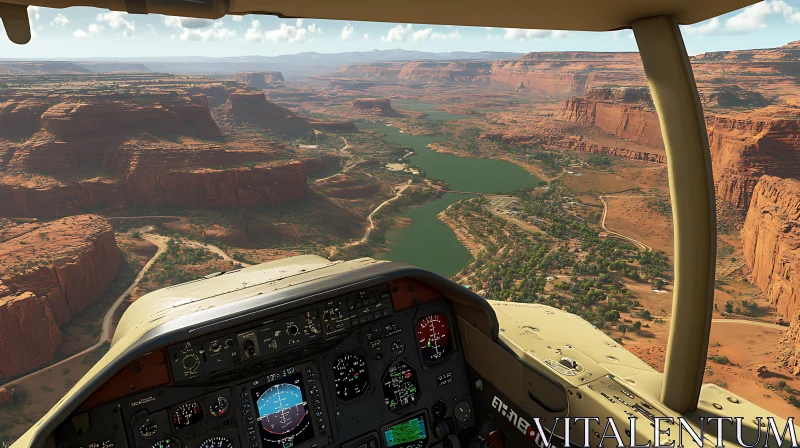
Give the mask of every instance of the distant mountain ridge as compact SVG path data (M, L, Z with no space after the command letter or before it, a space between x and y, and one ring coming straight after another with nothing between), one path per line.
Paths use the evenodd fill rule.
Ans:
M501 60L521 57L524 53L482 51L478 52L466 52L462 51L438 53L396 49L359 52L327 53L309 52L275 56L235 56L218 58L201 56L173 57L113 57L91 58L66 58L59 61L34 59L23 59L0 61L0 73L17 74L59 74L63 73L114 72L118 73L163 72L176 74L209 75L227 75L236 72L261 71L279 71L289 80L335 72L342 66L356 63L459 60ZM46 64L46 70L38 66Z

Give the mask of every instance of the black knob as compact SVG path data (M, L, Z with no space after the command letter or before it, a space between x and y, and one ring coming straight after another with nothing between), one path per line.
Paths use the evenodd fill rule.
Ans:
M256 351L254 342L250 340L246 340L244 344L244 348L245 356L249 358L254 356L256 355Z
M297 335L299 331L299 329L296 325L292 324L288 326L287 329L288 334L293 335Z

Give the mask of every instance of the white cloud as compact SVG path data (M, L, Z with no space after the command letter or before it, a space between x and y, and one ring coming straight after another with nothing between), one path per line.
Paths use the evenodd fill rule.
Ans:
M50 23L51 23L51 25L62 27L69 23L69 19L59 12L53 19Z
M98 14L96 18L96 22L102 22L106 24L111 28L120 30L123 37L131 37L135 31L135 27L133 21L125 20L128 14L120 11L113 11L111 12Z
M78 29L73 32L73 36L77 38L84 38L98 34L105 29L104 27L95 23L91 23L87 28L87 31L83 31L82 29Z
M397 25L389 30L386 36L381 36L381 40L385 42L402 42L413 41L415 42L433 39L457 39L461 37L459 32L457 30L449 33L436 32L431 28L425 28L418 30L414 30L411 24Z
M264 38L269 41L276 42L301 43L308 41L308 30L300 27L291 26L281 22L279 29L269 30L264 33ZM298 19L298 24L302 24L302 19Z
M343 40L347 40L354 36L354 27L348 22L346 22L341 32L341 39Z
M363 37L364 40L368 40L369 38L369 34L364 34Z
M711 34L717 32L721 27L721 22L719 18L715 17L710 20L692 25L683 27L683 31L689 34L698 34L702 35Z
M505 28L505 39L512 40L532 40L537 41L546 38L562 38L571 34L567 31L559 30L543 30L527 29Z
M163 22L165 26L180 30L179 38L182 40L197 41L206 41L217 40L235 37L236 31L225 27L222 20L200 19L181 17L164 17Z
M149 36L157 36L158 34L156 31L155 27L151 24L146 24L144 28L145 30L145 34Z
M231 16L232 21L236 22L240 22L244 20L243 19L244 17L240 15L233 15L235 16Z
M747 33L759 29L766 28L765 20L770 16L779 14L783 16L787 22L794 24L800 24L800 11L798 11L783 0L768 0L744 8L741 12L729 18L725 22L725 30L736 33Z
M29 18L32 22L34 20L38 21L40 18L40 7L38 6L28 6L27 9L28 14Z
M304 23L303 19L298 19L295 24L299 26L288 25L282 22L278 28L269 30L262 31L259 20L253 20L245 35L245 40L257 42L264 40L275 42L302 43L310 40L310 34L322 34L322 29L313 23L305 27L301 27Z

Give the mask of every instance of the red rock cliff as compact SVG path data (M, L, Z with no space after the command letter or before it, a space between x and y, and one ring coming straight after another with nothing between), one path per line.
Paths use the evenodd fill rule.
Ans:
M390 100L386 98L364 98L362 99L357 99L353 101L353 108L355 111L382 116L394 116L398 113L392 108Z
M270 85L279 84L283 84L285 81L281 72L273 71L268 72L238 72L234 74L234 81L241 82L251 87L264 88Z
M664 147L657 113L653 108L646 88L624 89L598 88L588 92L586 96L571 98L566 101L559 118L563 120L594 126L612 135L660 149Z
M788 345L787 360L794 374L800 374L800 181L793 179L783 179L771 176L763 176L755 187L750 205L742 232L744 256L752 272L752 283L759 286L779 312L791 325L786 337Z
M738 208L745 209L751 202L751 194L760 177L766 174L781 177L796 177L800 171L800 117L790 119L768 116L754 117L746 116L711 116L706 119L715 182L717 187L717 196Z
M96 215L82 215L64 218L38 226L31 226L28 231L0 243L0 354L4 361L0 366L0 376L11 376L23 373L50 360L61 339L58 327L65 324L75 315L102 296L117 274L120 264L119 253L112 228L104 218Z

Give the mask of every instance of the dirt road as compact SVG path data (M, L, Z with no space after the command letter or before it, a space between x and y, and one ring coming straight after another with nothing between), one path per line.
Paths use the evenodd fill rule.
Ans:
M33 377L54 368L71 360L89 353L103 346L106 342L110 340L113 333L111 327L111 321L116 312L125 300L139 283L158 258L167 250L167 244L168 238L158 235L148 234L144 233L141 237L157 246L157 251L154 256L150 259L140 271L133 282L113 303L105 315L102 322L100 338L95 344L69 357L5 384L0 387L9 386Z
M373 220L374 215L382 208L387 204L399 198L406 189L411 185L412 181L409 179L408 183L398 188L396 195L380 204L369 214L367 218L369 222L369 226L366 231L363 237L356 244L361 244L366 243L369 239L371 232L375 227L375 224Z
M638 247L643 250L652 251L652 247L640 241L617 232L611 230L606 227L605 223L607 215L608 210L608 206L603 197L614 197L623 198L629 196L605 196L601 195L599 198L603 205L603 212L601 222L601 226L610 236L612 235L631 242Z
M99 340L91 346L69 357L5 384L0 387L9 386L33 377L81 356L85 355L103 346L114 335L111 326L111 322L116 312L125 300L141 281L152 266L167 249L167 243L171 238L159 234L151 233L154 227L146 226L138 229L131 229L129 233L136 231L140 232L140 237L153 244L157 247L157 251L139 272L132 283L113 303L106 313L103 318ZM220 256L225 260L245 266L251 265L235 260L217 246L184 239L183 243L190 247L205 249ZM137 217L121 217L112 219L170 218L182 218L175 216L141 216Z

